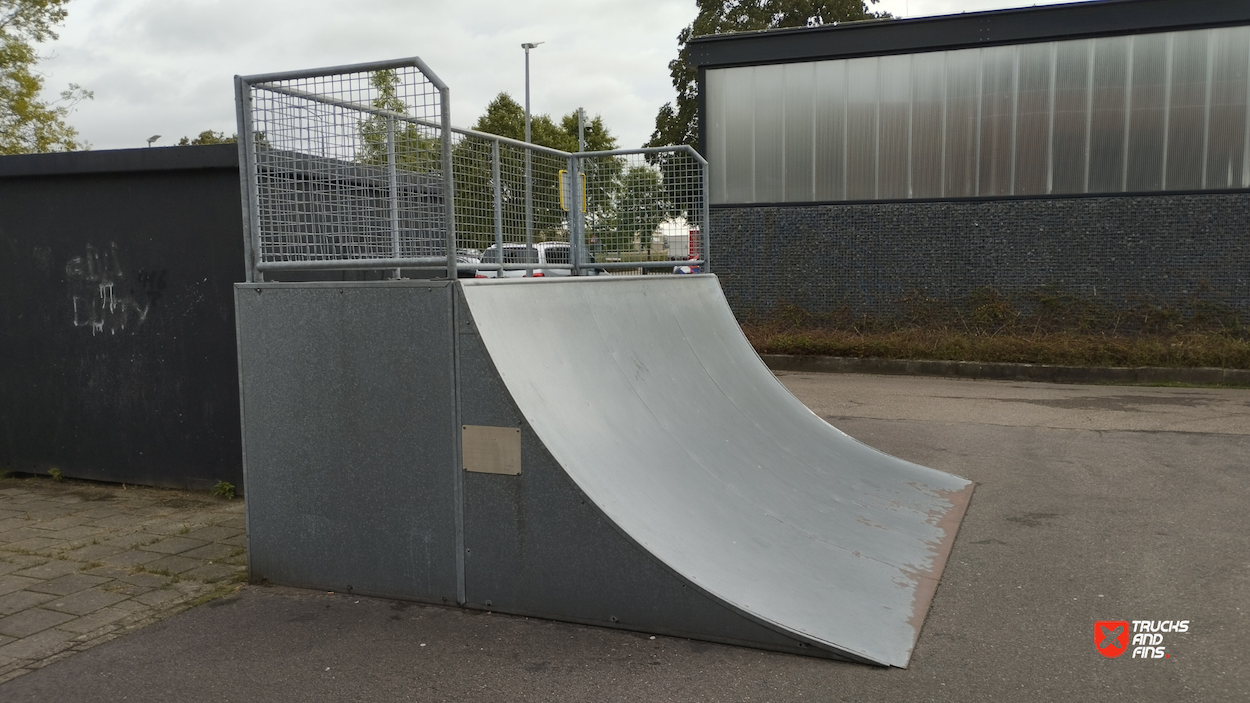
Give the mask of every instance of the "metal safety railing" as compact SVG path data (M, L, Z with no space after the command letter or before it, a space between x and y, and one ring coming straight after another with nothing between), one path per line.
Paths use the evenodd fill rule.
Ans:
M400 277L405 270L438 268L451 278L466 272L497 276L667 272L678 266L708 268L707 162L689 146L572 153L450 125L449 90L419 58L235 78L248 281L290 270L374 269Z

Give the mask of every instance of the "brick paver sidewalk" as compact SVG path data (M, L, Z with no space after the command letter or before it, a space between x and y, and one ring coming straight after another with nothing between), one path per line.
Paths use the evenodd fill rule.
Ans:
M34 478L0 480L0 683L190 607L237 590L246 578L243 499L226 500L202 493Z

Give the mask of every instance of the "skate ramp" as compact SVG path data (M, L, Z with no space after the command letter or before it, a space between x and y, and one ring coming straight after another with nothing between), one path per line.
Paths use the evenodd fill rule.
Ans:
M527 437L520 477L466 474L464 489L467 562L461 577L467 606L592 622L578 611L582 591L594 590L592 572L599 575L601 602L625 579L640 579L628 592L649 601L633 623L611 616L611 625L783 649L814 647L831 656L906 667L973 487L964 479L885 455L841 433L808 410L775 379L744 338L713 275L462 281L459 288L463 307L458 372L467 424L478 406L505 425L516 419ZM613 536L595 536L594 520L576 516L540 529L541 520L575 510L575 493L593 505ZM595 560L624 563L615 573L584 564ZM606 546L614 540L628 543L632 550ZM650 559L662 566L653 576L647 570ZM479 502L480 496L493 491L498 500Z

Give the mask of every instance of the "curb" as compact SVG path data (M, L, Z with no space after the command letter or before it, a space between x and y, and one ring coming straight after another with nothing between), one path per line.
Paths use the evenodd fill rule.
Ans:
M1051 365L931 360L906 360L775 354L765 354L760 357L771 370L779 371L929 376L987 380L1025 381L1077 384L1121 383L1180 383L1200 385L1227 385L1250 386L1250 370L1217 368L1109 367L1080 367Z

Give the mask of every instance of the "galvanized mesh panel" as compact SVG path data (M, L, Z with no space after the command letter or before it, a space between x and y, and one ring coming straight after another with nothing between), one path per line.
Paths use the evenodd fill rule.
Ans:
M263 82L250 85L255 162L255 211L260 263L446 256L440 130L440 92L415 65L394 68Z
M462 275L470 271L507 275L674 271L674 261L697 269L706 259L706 161L688 147L571 154L498 136L451 127L444 113L448 89L416 59L238 79L250 256L254 276L277 269L385 268L400 276L403 269L447 265L452 245Z
M655 152L627 152L579 158L579 169L585 174L585 255L582 259L590 266L613 272L642 273L645 269L657 273L672 272L672 267L631 267L630 263L699 261L704 259L705 201L704 185L705 165L691 151L676 148Z
M484 263L500 263L498 252L502 248L511 249L526 243L569 242L570 215L562 209L559 196L559 173L569 168L569 154L525 146L466 130L456 130L453 152L453 174L456 187L455 208L458 246L471 255L485 255ZM504 264L523 268L527 258L522 254L505 256ZM537 255L532 251L528 263L536 263Z

